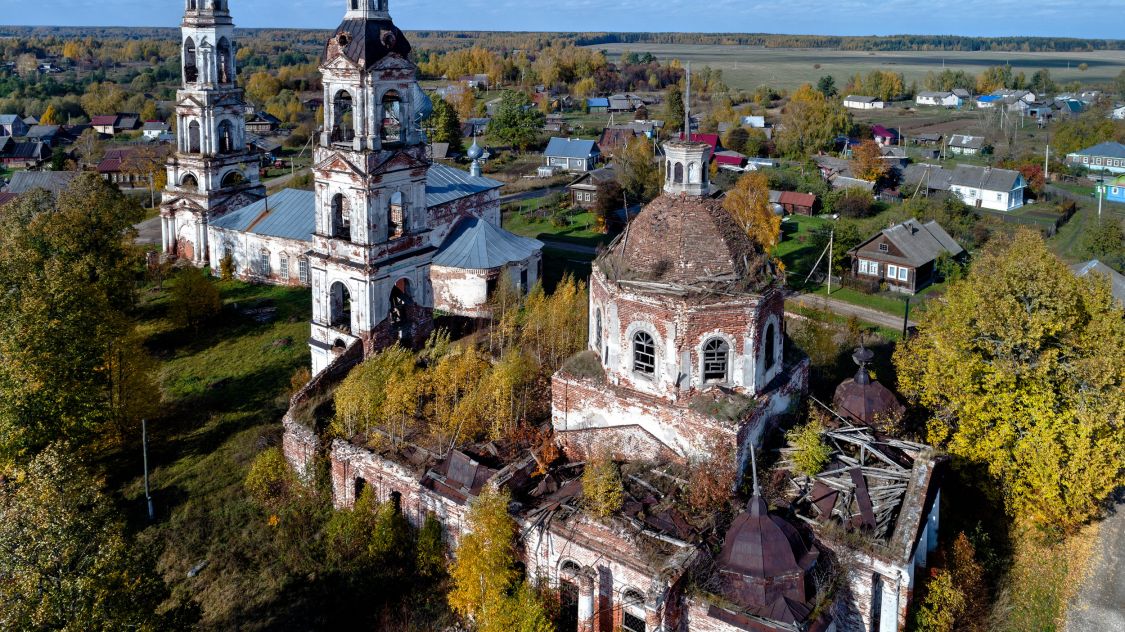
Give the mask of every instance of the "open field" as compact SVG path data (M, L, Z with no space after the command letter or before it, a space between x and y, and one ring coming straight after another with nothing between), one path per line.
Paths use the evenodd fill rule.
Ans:
M732 88L750 90L762 85L792 89L825 75L833 75L841 88L849 75L879 69L902 72L907 82L922 80L929 71L942 71L943 66L975 75L990 66L1011 64L1017 73L1022 71L1029 77L1039 68L1048 68L1058 82L1081 81L1085 84L1109 81L1125 68L1125 51L1100 51L1076 53L1039 53L918 51L885 52L846 51L823 49L783 49L710 45L608 44L594 47L615 55L627 50L640 53L650 52L663 61L675 58L701 66L706 65L723 71L724 80ZM1079 71L1078 66L1083 63L1089 64L1086 72Z

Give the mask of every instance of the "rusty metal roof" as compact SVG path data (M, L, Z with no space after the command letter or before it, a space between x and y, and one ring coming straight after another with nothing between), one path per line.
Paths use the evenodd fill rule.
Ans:
M332 37L338 41L341 35L345 36L342 51L344 56L368 69L393 52L407 59L411 51L411 46L404 34L389 19L347 19L342 22ZM326 62L329 48L326 44L325 54Z

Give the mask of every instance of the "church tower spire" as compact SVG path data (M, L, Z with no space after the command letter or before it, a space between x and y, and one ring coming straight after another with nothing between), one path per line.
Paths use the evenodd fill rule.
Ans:
M347 0L345 18L326 44L321 71L324 90L324 125L314 151L316 226L311 257L313 308L311 347L314 374L324 369L340 350L361 341L368 354L400 340L408 345L427 336L432 326L433 295L429 272L433 251L426 197L426 180L430 166L420 122L432 112L432 103L417 84L417 69L409 59L411 45L390 18L386 0Z
M246 142L244 93L236 84L234 27L227 0L185 0L185 12L181 27L182 88L177 92L176 111L177 150L168 163L168 183L162 198L162 227L164 252L201 265L213 263L207 239L208 220L263 198L266 191L259 181L257 158L249 150Z

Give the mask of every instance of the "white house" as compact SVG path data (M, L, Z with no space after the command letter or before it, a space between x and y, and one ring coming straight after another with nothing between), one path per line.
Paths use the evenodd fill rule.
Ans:
M948 146L950 153L961 155L975 155L980 154L983 150L985 138L984 137L964 135L951 135Z
M1117 107L1110 112L1110 117L1117 120L1125 120L1125 105Z
M1022 207L1025 199L1026 181L1018 171L963 165L958 165L952 175L950 191L967 204L974 207L1006 212Z
M1083 150L1069 154L1066 161L1072 165L1085 167L1091 171L1106 172L1114 174L1125 174L1125 144L1114 142L1105 142Z
M864 110L881 109L886 109L886 102L873 97L850 95L844 98L843 103L844 107L852 109Z
M960 97L952 92L942 92L922 92L917 94L916 99L916 104L920 106L938 106L950 108L959 108L963 106L964 100Z

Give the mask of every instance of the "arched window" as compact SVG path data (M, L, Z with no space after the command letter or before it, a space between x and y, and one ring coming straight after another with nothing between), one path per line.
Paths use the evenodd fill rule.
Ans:
M188 146L187 148L189 153L197 154L201 152L201 128L199 122L192 120L188 127Z
M351 142L355 135L353 113L353 100L351 94L345 90L339 90L333 99L332 136L333 142Z
M187 9L191 11L197 10L197 0L187 0Z
M715 338L708 341L703 347L703 382L725 382L728 378L729 356L730 348L727 342L720 338Z
M771 322L767 327L765 332L764 347L764 367L767 372L771 370L776 363L776 326Z
M628 589L622 593L621 602L621 606L623 614L622 619L622 628L623 632L646 632L644 613L644 598L639 591L632 589Z
M183 71L185 83L195 83L198 79L198 70L196 62L196 46L193 39L189 37L185 41L183 51ZM188 8L194 9L193 6Z
M690 184L695 184L699 182L698 164L694 162L690 162L688 166L688 178L687 182Z
M218 126L218 149L219 153L224 154L234 153L235 148L233 126L229 120L222 120Z
M682 163L676 163L674 169L674 173L673 182L676 184L682 184L684 180L684 169Z
M227 38L224 37L220 39L218 46L218 60L219 82L223 84L229 84L234 82L234 62L233 49L231 44Z
M643 376L651 376L655 375L656 358L654 341L651 335L644 331L636 333L633 337L633 371Z
M382 119L380 127L380 138L383 143L392 144L402 142L405 131L405 122L403 118L403 106L401 98L397 91L391 90L383 95L381 105Z
M191 191L195 191L198 190L198 182L195 176L189 173L184 176L181 180L180 184L180 188Z
M400 237L405 233L404 219L403 194L397 191L391 195L389 206L389 214L388 239L394 239Z
M271 273L271 266L270 253L268 249L263 249L259 252L257 271L260 277L269 277Z
M594 344L597 349L600 356L603 345L603 335L602 312L600 308L595 310L595 331Z
M227 173L223 178L221 184L222 188L229 188L239 186L246 182L246 177L238 170Z
M350 293L343 282L334 282L330 288L330 325L347 333L351 333L351 302Z
M350 222L350 204L347 198L341 194L337 194L332 199L331 205L333 222L332 229L332 233L333 237L341 239L351 239Z

